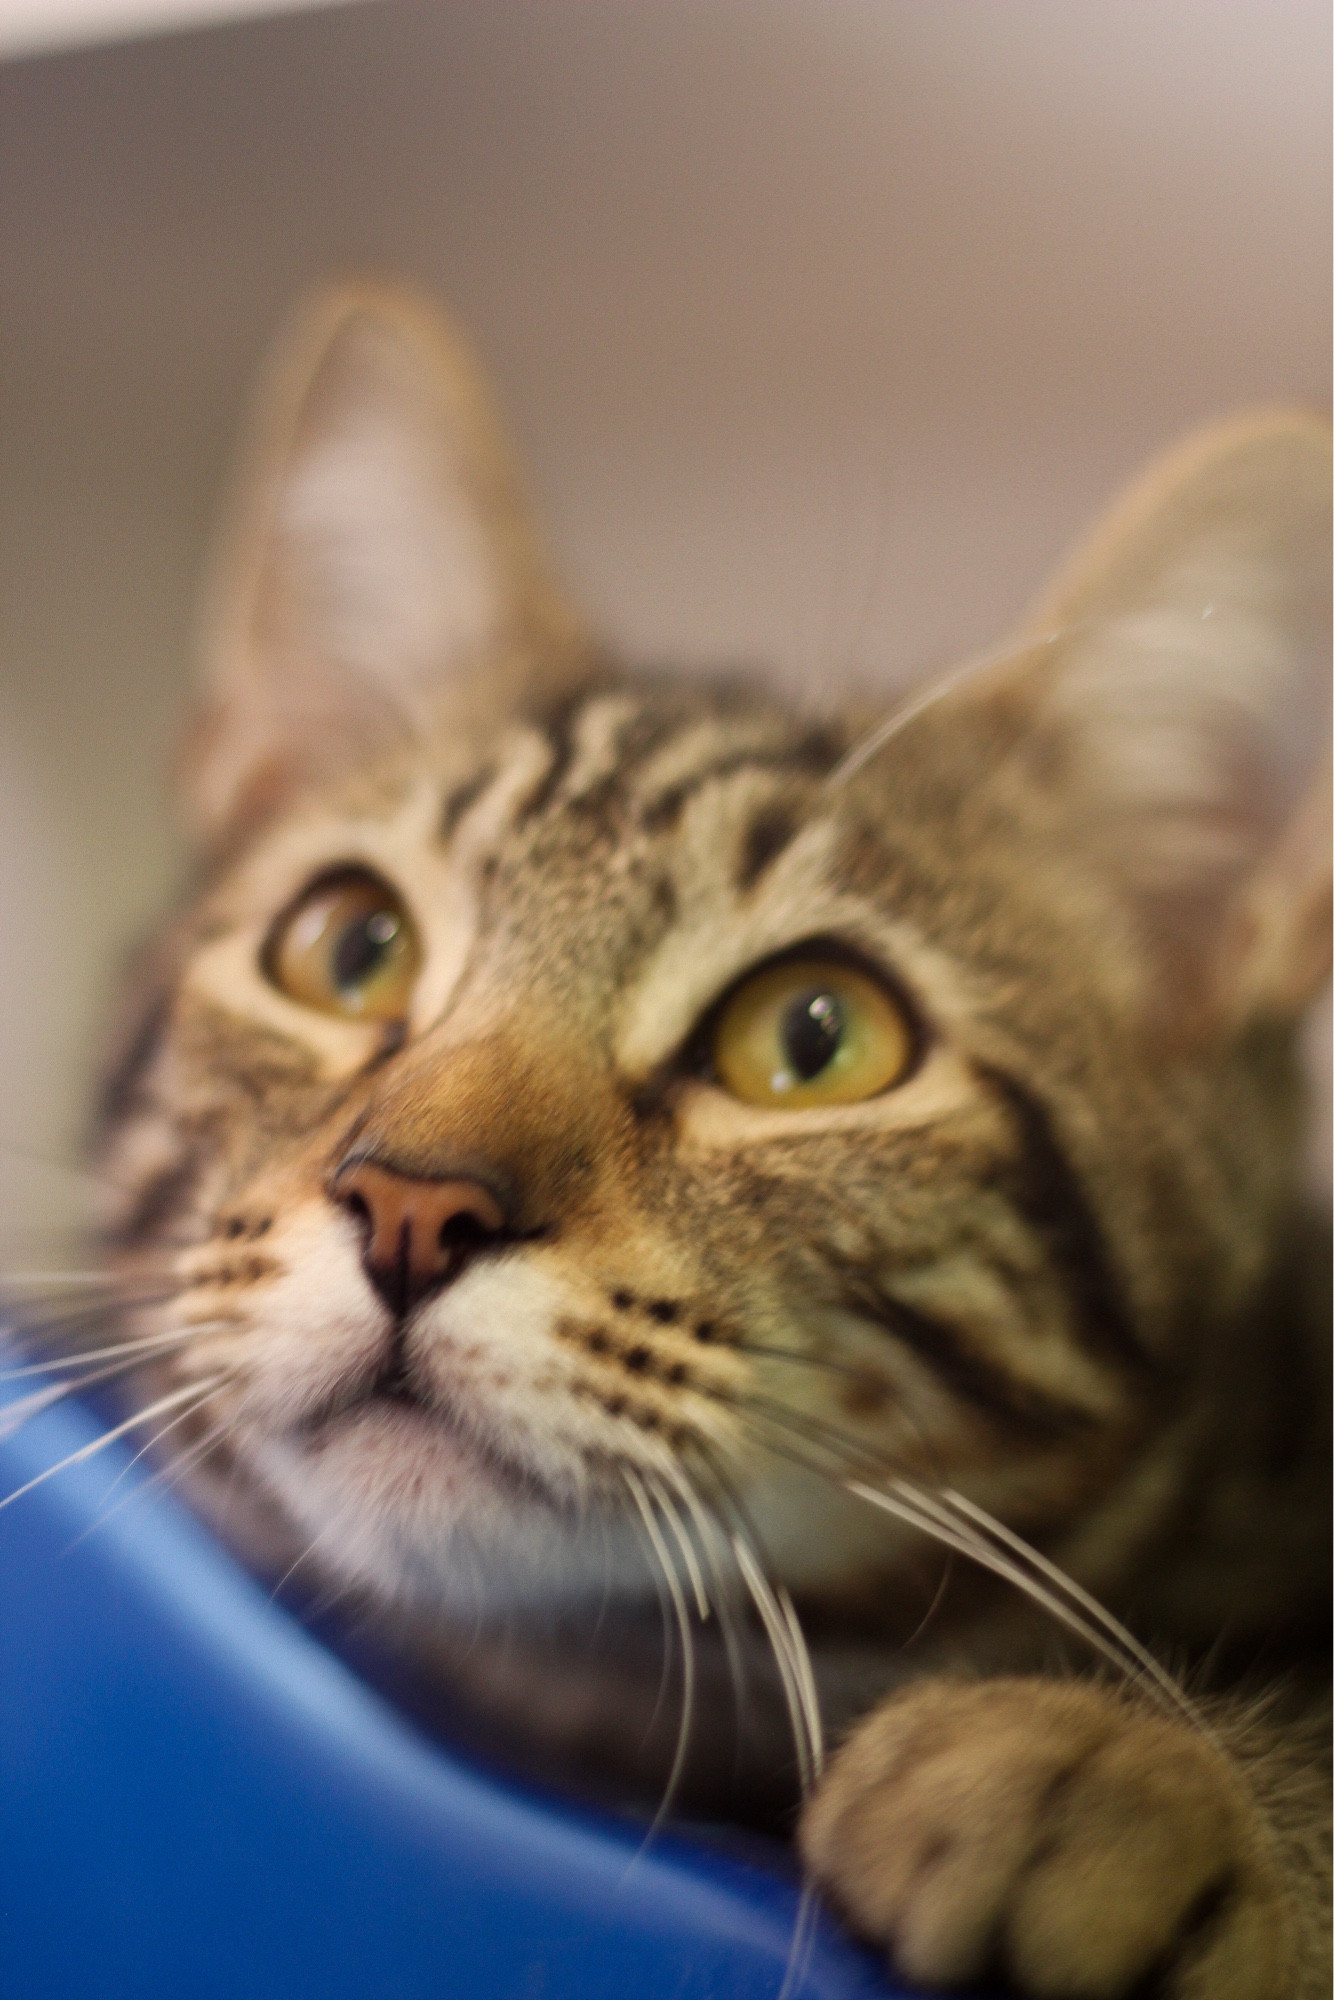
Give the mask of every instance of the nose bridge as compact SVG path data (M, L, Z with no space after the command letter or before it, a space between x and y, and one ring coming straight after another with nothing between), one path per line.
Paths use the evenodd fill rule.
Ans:
M512 1019L493 1031L461 1041L444 1035L429 1037L395 1062L359 1120L348 1151L407 1179L439 1183L464 1179L491 1189L517 1228L546 1225L596 1178L600 1166L615 1151L626 1115L609 1064L538 1024Z

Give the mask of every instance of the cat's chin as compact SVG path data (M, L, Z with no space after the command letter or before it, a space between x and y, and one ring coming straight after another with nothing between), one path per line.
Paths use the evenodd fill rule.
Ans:
M263 1543L237 1523L235 1475L230 1476L217 1508L198 1498L251 1563L278 1574L296 1562L333 1586L418 1615L468 1618L533 1606L563 1611L609 1598L629 1604L656 1597L639 1543L623 1514L547 1490L531 1471L469 1434L440 1410L410 1397L376 1394L322 1416L293 1433L237 1437L235 1456L263 1524Z
M332 1472L350 1498L381 1505L402 1505L412 1511L426 1501L465 1510L494 1495L535 1498L532 1479L498 1452L467 1433L444 1410L408 1393L375 1392L302 1426L297 1449L320 1480Z

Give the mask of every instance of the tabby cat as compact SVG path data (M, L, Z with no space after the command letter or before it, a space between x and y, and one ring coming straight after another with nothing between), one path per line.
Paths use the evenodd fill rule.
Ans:
M125 1292L142 1416L184 1449L200 1502L256 1563L344 1595L509 1738L705 1806L750 1795L792 1810L808 1873L850 1925L923 1986L1002 1979L1020 1995L1245 2000L1328 1991L1319 1710L1325 1578L1326 1253L1300 1199L1302 1088L1293 1031L1328 964L1330 860L1316 741L1329 659L1329 437L1314 419L1262 413L1189 441L1123 501L1008 643L886 715L795 716L754 687L623 672L589 640L549 574L473 365L433 311L386 288L350 286L316 303L275 366L216 569L205 699L184 768L201 854L197 888L145 956L102 1127L108 1254Z

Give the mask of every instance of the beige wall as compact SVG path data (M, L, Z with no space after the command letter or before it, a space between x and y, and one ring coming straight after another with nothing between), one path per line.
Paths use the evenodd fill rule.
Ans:
M0 322L5 346L0 483L0 1044L10 1053L0 1103L0 1147L68 1152L107 964L178 874L164 775L186 691L191 584L248 370L296 290L335 266L371 264L404 271L455 302L500 376L566 565L601 624L638 655L766 658L791 686L849 678L888 684L986 639L1027 596L1065 539L1141 456L1199 417L1257 399L1327 400L1329 59L1326 6L1288 0L401 0L359 6L0 67Z

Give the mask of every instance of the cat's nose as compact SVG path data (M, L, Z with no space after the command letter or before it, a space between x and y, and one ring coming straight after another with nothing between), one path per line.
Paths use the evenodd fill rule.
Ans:
M361 1229L363 1265L373 1285L395 1313L404 1314L434 1290L454 1280L477 1253L503 1235L507 1217L493 1193L481 1183L467 1178L435 1181L410 1178L367 1160L351 1162L333 1178L332 1197L352 1215Z

